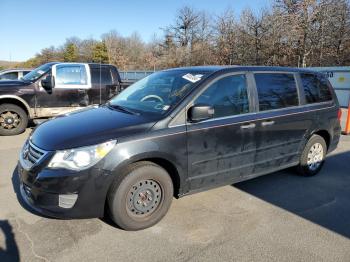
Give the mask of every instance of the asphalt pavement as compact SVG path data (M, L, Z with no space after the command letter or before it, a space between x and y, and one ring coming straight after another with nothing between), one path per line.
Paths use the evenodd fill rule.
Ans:
M174 200L169 212L161 222L152 228L136 232L126 232L115 227L110 221L101 219L61 220L46 218L32 213L22 206L18 197L18 181L15 170L19 151L30 130L23 134L12 137L0 137L0 261L144 261L279 261L317 261L346 262L350 260L350 136L342 136L338 149L329 156L323 169L319 175L309 178L297 176L292 170L282 171L231 186L227 186Z

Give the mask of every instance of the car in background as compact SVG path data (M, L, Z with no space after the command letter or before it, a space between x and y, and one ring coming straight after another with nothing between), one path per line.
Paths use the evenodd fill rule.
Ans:
M27 74L33 70L31 69L7 69L5 70L1 70L0 73L0 80L18 80L25 76Z
M116 67L112 65L92 63L67 63L51 62L40 66L18 80L12 80L0 81L0 135L14 135L22 133L28 125L29 120L36 122L41 121L85 107L106 103L110 99L131 84L130 81L126 83L121 81L119 73Z

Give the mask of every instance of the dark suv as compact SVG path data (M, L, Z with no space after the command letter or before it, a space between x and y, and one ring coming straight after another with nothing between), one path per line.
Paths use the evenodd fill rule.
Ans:
M69 218L103 217L106 206L113 221L125 230L137 230L154 225L165 215L170 206L173 196L179 197L200 191L249 179L293 166L304 176L314 175L321 169L327 153L335 149L340 138L339 109L338 103L330 84L324 76L310 71L288 68L266 67L216 67L196 67L172 69L155 73L134 84L104 105L87 109L48 121L37 127L26 142L20 154L19 168L22 196L34 209L49 216Z

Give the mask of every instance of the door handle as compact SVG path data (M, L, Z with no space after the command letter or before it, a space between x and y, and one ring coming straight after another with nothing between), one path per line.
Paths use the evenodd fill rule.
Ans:
M256 124L254 123L250 123L250 124L243 125L242 124L241 129L251 129L256 127Z
M265 121L260 124L264 127L265 126L270 126L274 124L275 122L271 120L272 121Z

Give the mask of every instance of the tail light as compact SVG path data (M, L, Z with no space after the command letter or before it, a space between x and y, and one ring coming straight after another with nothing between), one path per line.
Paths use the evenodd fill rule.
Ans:
M337 116L339 121L341 121L342 114L342 110L340 108L338 111L338 116Z

